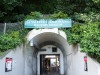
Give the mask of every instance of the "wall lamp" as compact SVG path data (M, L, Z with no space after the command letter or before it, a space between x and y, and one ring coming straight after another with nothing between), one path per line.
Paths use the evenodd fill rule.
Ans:
M30 40L30 46L34 46L34 44L33 40L34 39Z

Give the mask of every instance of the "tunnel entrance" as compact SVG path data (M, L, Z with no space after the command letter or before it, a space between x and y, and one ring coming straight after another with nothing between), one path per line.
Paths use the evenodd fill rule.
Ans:
M40 54L40 75L56 75L54 74L59 75L60 69L60 64L59 61L60 63L60 59L59 55L55 54L57 55L51 55L53 54L49 55L45 54L47 55L42 54L41 56Z
M34 75L44 75L42 74L50 75L51 72L51 75L55 74L54 73L58 74L57 73L60 75L67 75L67 55L70 54L69 46L67 40L66 35L63 31L56 29L38 29L40 30L32 29L34 30L30 31L27 37L28 42L29 40L29 45L31 46L31 50L30 52L31 54L33 50L33 54L30 55L34 57L26 56L32 59L31 62L33 62L33 64L29 64L32 65L28 67L30 68L31 67L32 69L31 74L33 71ZM55 66L54 66L50 63L53 61L55 61ZM27 62L26 60L26 65L29 65ZM52 56L56 57L57 58L52 58ZM25 70L27 71L26 68ZM33 65L33 69L32 67ZM49 74L46 74L47 73Z
M54 74L59 75L65 74L64 73L64 64L63 55L60 49L57 47L53 45L48 45L44 46L40 49L42 50L38 52L37 57L37 67L38 75L56 75Z

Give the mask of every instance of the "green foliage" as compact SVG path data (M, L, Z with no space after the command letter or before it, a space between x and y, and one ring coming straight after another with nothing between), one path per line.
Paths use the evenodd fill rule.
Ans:
M92 0L94 3L98 3L99 5L100 1L100 0Z
M4 54L4 52L0 51L0 56L3 56Z
M99 16L100 12L97 13L93 12L89 12L88 14L86 13L81 14L83 13L75 13L74 17L76 21L80 21L79 20L86 22L84 23L93 22L100 22L100 14Z
M40 1L36 0L32 3L36 6L34 6L35 8L36 9L33 11L38 11L43 13L44 14L50 14L54 12L56 10L57 0L38 0ZM32 10L31 9L31 11L32 11Z
M13 17L17 14L15 12L11 13L15 8L15 7L23 5L22 4L22 0L0 0L0 8L1 6L0 11L0 20L4 22L10 21L11 19L10 17L12 16ZM8 19L8 17L9 17L9 18ZM13 20L14 19L12 19L12 20Z
M69 43L71 43L75 44L80 43L81 48L83 52L85 52L89 55L94 58L99 62L100 62L100 22L93 22L95 23L92 22L87 24L81 25L75 25L72 27L73 28L69 30L71 34L70 35L69 37L68 35L68 39Z
M55 12L62 11L66 13L71 16L74 16L74 13L82 13L95 12L99 12L100 8L100 0L50 0L44 1L46 0L0 0L0 22L11 22L22 21L26 15L27 15L32 11L38 11L44 14L51 14Z
M26 19L41 19L42 18L42 14L39 12L31 12L30 14L26 16Z
M18 16L18 14L14 16L13 20L17 21L18 22L23 21L25 17L25 15L23 14L19 14Z
M68 18L68 15L64 13L61 11L57 12L59 13L55 13L50 16L50 18L55 19L64 18Z
M62 12L62 11L58 11L60 12L57 12L51 15L48 15L44 16L46 15L42 16L44 15L39 12L32 12L28 15L26 16L25 20L30 19L57 19L61 18L65 19L68 18L68 15Z
M20 33L19 36L20 40L24 43L26 42L26 35L28 34L29 30L25 29L22 28L19 32Z
M5 34L1 36L0 37L0 51L6 51L6 50L14 48L21 43L21 40L19 38L19 32L17 31L13 31L13 32L9 34Z
M8 31L7 33L0 36L0 54L3 54L1 53L7 50L15 48L22 43L24 43L26 40L25 36L27 35L28 31L27 29L23 29L23 27L21 26L16 29L17 28L15 28Z

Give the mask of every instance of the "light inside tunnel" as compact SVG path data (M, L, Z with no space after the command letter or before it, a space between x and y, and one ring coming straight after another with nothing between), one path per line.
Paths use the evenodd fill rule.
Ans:
M46 55L45 58L56 58L56 56L54 55Z

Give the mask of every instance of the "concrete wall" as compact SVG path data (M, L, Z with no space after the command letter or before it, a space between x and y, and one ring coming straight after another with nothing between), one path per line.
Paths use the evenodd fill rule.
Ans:
M23 50L23 46L19 46L21 47L17 47L16 49L10 51L6 56L1 59L0 60L0 75L24 75L24 59ZM12 69L12 71L6 72L5 71L5 61L6 57L13 58Z
M24 52L25 54L25 74L23 75L36 75L36 64L37 60L35 50L37 50L33 47L28 46L30 45L26 45L26 47L24 51L26 52Z
M86 54L81 52L80 51L80 47L78 46L70 46L71 51L72 49L72 54L68 55L67 58L67 75L100 75L100 64L98 63L94 60L88 56L87 57L87 61L88 59L87 63L88 67L88 71L84 71L84 64L85 64L84 60L84 56L86 56Z
M10 50L8 54L2 58L0 60L0 75L36 75L36 60L37 62L36 55L35 50L37 50L33 47L28 46L30 45L26 45L26 47L25 45L23 49L23 46L17 47L16 49ZM13 58L12 69L12 71L6 72L5 71L5 61L6 57Z
M33 48L29 46L27 46L25 50L25 48L22 47L24 46L19 46L21 47L17 47L15 50L11 50L4 58L0 59L0 75L36 75L36 60L37 60L35 55L33 51L34 51L34 48ZM86 55L85 53L81 53L80 50L80 48L76 46L74 47L75 46L70 46L70 48L68 49L72 50L73 53L72 53L68 55L67 56L66 64L67 66L67 70L66 68L67 75L100 75L100 64L96 62L96 61L89 57L88 58L88 71L84 71L84 56L86 56ZM12 71L8 72L5 72L5 58L8 57L13 58ZM24 48L24 52L23 50Z

